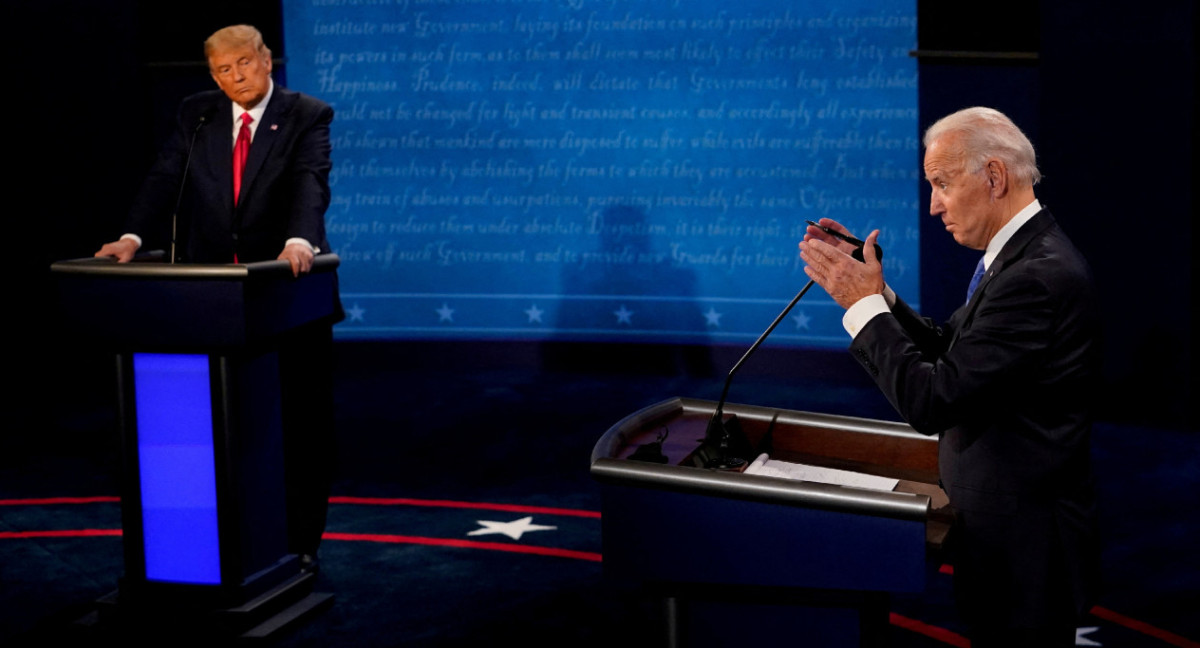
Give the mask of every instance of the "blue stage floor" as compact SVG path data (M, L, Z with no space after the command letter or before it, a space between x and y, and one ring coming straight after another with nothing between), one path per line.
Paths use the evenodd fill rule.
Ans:
M712 399L720 392L720 379L687 377L688 357L657 357L657 368L636 374L602 370L576 371L544 356L526 366L485 362L475 372L425 360L410 364L357 347L341 347L337 395L339 431L338 476L324 544L318 589L336 594L334 606L275 646L469 646L501 643L528 646L659 646L659 611L653 602L602 580L598 489L587 472L592 443L615 421L638 408L678 394ZM5 454L0 469L0 645L48 645L55 638L84 641L89 633L69 627L94 599L115 589L121 570L115 439L103 410L60 414L57 427ZM1103 422L1094 430L1093 453L1099 481L1106 589L1077 646L1196 646L1200 635L1200 514L1200 455L1196 433ZM735 384L731 401L887 417L886 404L863 382L831 383L820 376L789 380L769 371ZM892 599L892 645L904 647L963 645L951 598L950 580L937 556L929 557L927 592Z

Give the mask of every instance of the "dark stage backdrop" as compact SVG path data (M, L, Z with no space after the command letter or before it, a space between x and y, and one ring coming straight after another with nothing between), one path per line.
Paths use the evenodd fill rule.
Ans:
M394 1L287 3L283 12L288 86L327 100L336 108L329 236L343 262L340 272L348 320L336 330L341 339L510 339L690 343L751 341L807 279L795 249L808 220L833 215L863 236L880 227L888 281L911 301L918 302L919 160L914 0L861 0L808 3L774 0L672 2L490 0ZM818 289L771 338L774 344L844 348L839 309Z

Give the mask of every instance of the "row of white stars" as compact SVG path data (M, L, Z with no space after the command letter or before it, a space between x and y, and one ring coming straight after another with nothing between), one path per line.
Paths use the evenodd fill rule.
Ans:
M629 310L624 303L618 309L612 312L616 319L616 325L633 325L632 319L635 311ZM530 324L537 323L544 323L543 316L546 311L540 308L535 304L531 304L530 308L524 310ZM718 311L711 305L707 312L703 313L707 327L720 327L720 320L724 313ZM453 323L454 309L444 302L441 307L434 310L438 317L438 322ZM366 310L356 303L346 311L350 322L365 322L364 318ZM809 329L810 318L802 310L791 316L797 330L802 329Z

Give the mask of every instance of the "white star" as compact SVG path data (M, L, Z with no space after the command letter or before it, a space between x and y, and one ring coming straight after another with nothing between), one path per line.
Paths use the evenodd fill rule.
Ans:
M627 310L624 304L622 304L619 310L612 312L617 318L617 324L623 324L621 323L632 325L631 317L634 312Z
M1076 631L1076 637L1075 646L1102 646L1102 644L1084 636L1093 632L1097 631L1100 627L1079 627Z
M449 308L447 304L443 303L442 307L434 311L438 313L439 318L439 322L445 321L449 322L453 322L453 317L454 309Z
M361 308L359 304L355 302L354 306L346 311L349 316L351 322L358 321L364 321L364 317L365 309Z
M801 311L791 317L796 322L796 329L809 329L809 322L811 318Z
M710 308L707 312L703 314L706 319L706 325L709 326L720 327L720 318L722 317L722 313L716 312L714 308L710 306Z
M472 536L492 534L502 534L514 540L520 540L522 535L527 532L550 530L555 530L556 526L550 526L531 524L532 516L508 522L501 522L482 520L476 520L483 528L472 531L466 535Z
M530 308L524 311L528 318L528 323L543 323L542 316L545 311L539 309L534 303Z

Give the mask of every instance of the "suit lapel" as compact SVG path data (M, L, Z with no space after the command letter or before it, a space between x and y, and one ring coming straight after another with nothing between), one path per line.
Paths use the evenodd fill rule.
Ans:
M216 112L213 123L209 128L213 129L210 136L206 138L205 157L208 161L207 165L214 177L220 196L220 204L229 206L228 210L219 215L227 226L232 222L233 206L232 177L232 102L222 95L216 102Z
M272 148L278 140L280 132L284 126L285 120L296 100L297 95L276 85L271 99L264 112L261 123L257 127L242 176L242 193L246 194L252 191L254 182Z
M1019 229L1006 243L985 273L970 300L953 314L951 321L954 333L948 348L952 348L963 331L969 327L976 310L986 295L987 289L992 280L1023 255L1025 247L1045 230L1054 225L1055 221L1049 211L1043 207L1032 219Z

